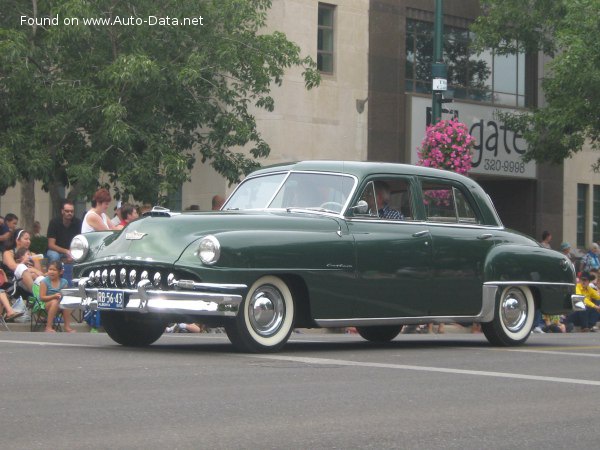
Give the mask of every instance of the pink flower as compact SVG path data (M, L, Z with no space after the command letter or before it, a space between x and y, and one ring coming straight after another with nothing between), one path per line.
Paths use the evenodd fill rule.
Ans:
M452 170L458 173L466 173L472 168L472 159L471 152L473 149L475 142L474 138L468 134L468 129L465 125L453 119L438 122L436 125L429 126L426 131L426 135L418 151L419 160L417 164L426 167L435 167L448 170Z

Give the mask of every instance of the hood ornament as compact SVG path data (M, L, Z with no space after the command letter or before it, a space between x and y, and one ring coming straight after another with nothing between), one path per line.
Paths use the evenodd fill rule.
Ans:
M146 237L147 233L137 232L139 231L135 230L134 231L126 233L125 238L128 240L141 240L145 235Z

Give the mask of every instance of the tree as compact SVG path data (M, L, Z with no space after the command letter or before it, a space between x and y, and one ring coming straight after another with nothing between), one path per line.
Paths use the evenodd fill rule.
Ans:
M599 148L600 124L599 110L600 100L600 91L598 87L600 80L600 0L481 0L484 15L480 16L472 27L476 34L476 42L479 49L494 48L498 54L513 54L519 51L534 53L540 51L553 57L549 65L549 76L541 82L547 103L543 108L533 109L530 113L507 115L502 116L508 126L522 134L528 143L528 151L524 156L526 160L534 159L539 162L559 163L581 150L587 141L594 150ZM595 170L600 169L600 161L593 166Z
M251 107L273 110L274 102L270 95L271 83L281 84L285 69L302 66L306 88L310 89L319 84L319 76L312 58L301 56L299 48L279 32L265 33L264 27L271 0L150 0L142 2L105 0L65 0L43 1L8 0L4 2L0 25L0 191L20 180L42 180L45 189L57 192L56 186L70 186L72 191L90 196L97 187L100 174L106 173L118 197L126 199L132 196L141 201L155 202L164 194L175 190L188 178L197 154L232 183L260 165L257 160L269 155L269 147L258 132Z

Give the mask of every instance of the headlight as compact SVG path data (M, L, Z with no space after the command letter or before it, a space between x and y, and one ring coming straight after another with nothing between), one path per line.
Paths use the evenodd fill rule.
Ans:
M73 238L71 243L70 250L72 256L75 262L79 262L83 260L87 255L89 251L89 244L87 238L82 235L78 235Z
M200 240L198 249L196 254L204 264L210 265L215 264L218 260L220 256L220 244L218 240L214 235L208 235Z

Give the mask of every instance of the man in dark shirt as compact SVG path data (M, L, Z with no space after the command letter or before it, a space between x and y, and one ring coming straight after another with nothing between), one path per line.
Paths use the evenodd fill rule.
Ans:
M47 232L48 244L47 256L49 261L63 260L63 262L72 263L72 258L70 252L71 241L76 235L81 233L81 219L74 217L75 209L72 201L65 199L61 205L61 217L55 218L50 221Z

